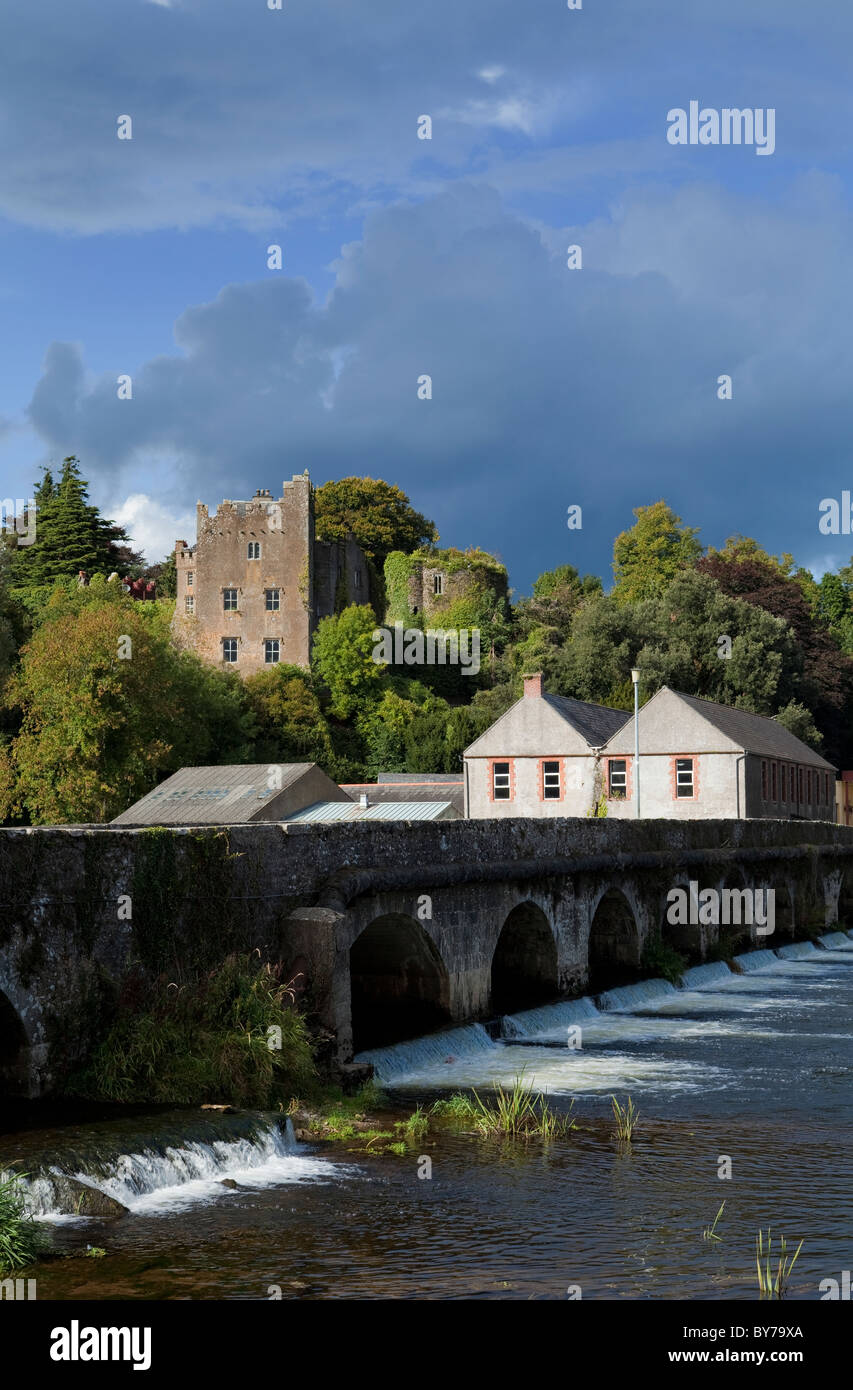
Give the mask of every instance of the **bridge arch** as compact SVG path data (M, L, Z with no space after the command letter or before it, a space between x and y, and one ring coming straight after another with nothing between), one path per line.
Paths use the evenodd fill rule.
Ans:
M557 943L550 922L544 911L530 900L515 906L508 914L499 935L492 958L490 992L491 1008L494 1013L505 1014L532 1007L555 998L559 992Z
M0 990L0 1095L14 1096L28 1094L27 1060L29 1053L29 1041L22 1021L13 1005L4 993Z
M450 1022L448 972L437 948L420 923L404 914L390 912L376 918L358 935L350 950L350 969L353 1045L354 1052L388 1045L439 1029Z
M619 985L635 977L641 960L641 938L634 911L627 897L621 890L610 887L602 894L595 908L590 927L588 953L589 989L596 991Z

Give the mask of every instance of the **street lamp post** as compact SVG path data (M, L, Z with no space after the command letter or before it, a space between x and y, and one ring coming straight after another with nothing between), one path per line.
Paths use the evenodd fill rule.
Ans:
M639 755L639 725L638 721L639 709L638 693L640 672L637 668L632 668L631 677L634 689L634 785L635 789L636 817L640 818L640 778Z

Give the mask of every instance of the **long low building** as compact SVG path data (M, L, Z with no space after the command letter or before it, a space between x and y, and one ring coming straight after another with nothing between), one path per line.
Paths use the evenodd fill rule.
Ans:
M465 751L466 810L470 817L586 816L605 811L608 816L636 817L638 782L640 811L647 818L793 818L831 821L835 819L835 767L775 720L662 687L639 712L639 780L635 763L634 715L545 693L541 675L526 677L523 697Z

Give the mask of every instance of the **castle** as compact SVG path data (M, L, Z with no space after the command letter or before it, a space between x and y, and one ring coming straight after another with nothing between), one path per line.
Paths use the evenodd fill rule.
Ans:
M349 605L370 603L370 584L367 558L352 538L342 542L325 542L315 539L313 492L307 471L282 484L282 496L276 500L268 490L258 490L250 501L223 500L212 517L203 503L197 504L197 538L193 547L178 539L175 549L177 591L172 630L175 642L207 661L247 676L280 662L308 667L313 634L319 620Z

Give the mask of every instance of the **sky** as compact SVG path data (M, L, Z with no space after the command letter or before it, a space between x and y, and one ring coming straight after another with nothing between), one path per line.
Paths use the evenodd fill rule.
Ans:
M837 0L583 0L579 10L560 0L280 0L134 0L42 0L4 14L0 77L0 497L30 497L41 468L76 453L100 509L122 522L152 563L195 532L195 502L243 498L308 469L315 484L357 473L395 482L438 527L442 545L481 546L502 558L518 594L542 571L568 562L610 580L613 537L633 523L632 509L663 498L713 546L740 532L820 573L850 561L853 539L819 533L819 502L852 487L853 394L852 7ZM669 143L670 111L701 106L775 111L775 147ZM568 246L581 246L581 267L569 269ZM281 269L270 268L268 247L281 246ZM731 399L719 399L719 377L731 377ZM132 397L120 399L119 377L130 376ZM581 507L581 529L566 524L573 506ZM431 378L431 399L418 397L422 377Z

